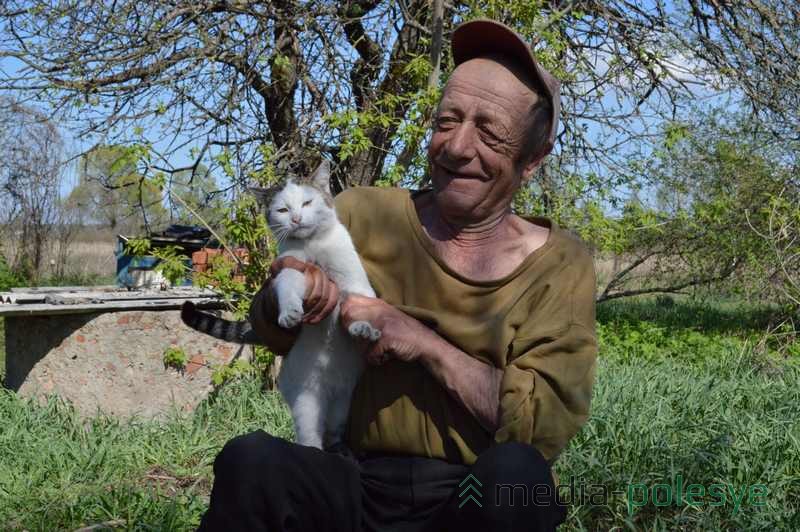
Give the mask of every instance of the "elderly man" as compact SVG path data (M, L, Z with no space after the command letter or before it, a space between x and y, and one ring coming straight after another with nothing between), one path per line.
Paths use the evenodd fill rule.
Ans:
M341 321L367 320L383 332L379 341L364 348L369 365L353 395L347 433L349 450L319 450L290 443L259 431L230 440L217 458L210 506L201 530L397 531L512 531L553 530L564 519L565 509L557 504L550 465L587 418L595 366L594 299L595 281L591 257L581 243L547 219L526 219L511 213L512 198L553 147L559 109L558 82L535 61L528 47L509 27L485 20L463 24L453 33L452 46L456 67L443 92L428 151L432 189L413 193L402 189L357 188L336 197L337 214L349 230L378 298L350 297L341 303ZM315 266L287 258L273 265L273 273L287 266L305 272L307 281L306 322L316 323L329 313L340 297L333 283ZM251 321L264 340L279 352L286 352L294 338L276 326L269 281L254 300Z

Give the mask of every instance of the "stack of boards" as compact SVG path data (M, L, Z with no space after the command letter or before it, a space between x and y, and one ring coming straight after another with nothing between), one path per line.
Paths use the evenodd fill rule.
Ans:
M0 316L24 316L136 310L167 310L180 308L184 301L191 301L200 308L222 308L225 300L210 289L190 287L176 287L153 290L129 290L113 286L12 288L10 292L0 292Z

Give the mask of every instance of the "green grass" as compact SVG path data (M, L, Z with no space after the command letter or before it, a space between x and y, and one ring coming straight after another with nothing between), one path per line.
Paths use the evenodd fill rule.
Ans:
M5 340L4 319L0 317L0 386L4 382L6 368L5 367Z
M562 483L604 485L612 495L607 504L572 504L565 530L606 530L616 527L634 530L800 530L800 377L799 358L789 349L774 349L760 339L768 311L737 306L623 302L598 308L601 354L590 419L556 464ZM214 401L205 402L193 416L161 422L119 423L103 418L85 426L67 406L54 401L39 407L23 401L10 392L0 390L0 529L73 530L83 525L124 519L129 530L192 530L207 506L214 456L228 438L260 427L284 438L291 435L291 421L278 395L261 391L258 380L248 379L226 385ZM676 504L665 507L647 506L628 512L627 485L673 483L679 473L684 485L722 483L738 489L751 484L767 485L766 506L721 506Z
M800 421L796 408L800 400L800 372L794 367L785 367L780 375L769 375L743 364L732 370L727 364L716 367L708 363L700 369L674 360L639 364L603 359L600 366L591 420L573 441L558 463L558 471L565 484L571 474L585 484L605 485L609 491L619 491L607 506L582 505L572 506L568 529L606 530L616 526L629 526L636 529L693 530L796 530L800 525ZM738 490L749 485L764 484L768 491L764 507L743 505L735 512L733 503L718 507L710 506L711 498L693 508L685 504L660 507L649 505L630 514L627 499L629 484L643 484L649 488L659 484L676 485L678 473L683 478L683 485L720 483ZM632 492L636 501L642 492Z
M206 506L212 477L213 458L225 442L234 435L262 428L282 437L291 437L291 419L277 393L262 393L260 382L251 379L233 383L222 390L213 403L204 403L192 417L177 417L167 422L131 422L124 424L108 419L99 419L85 426L69 407L55 400L41 407L20 400L12 392L0 390L0 478L0 529L55 530L73 530L88 524L124 519L129 530L186 530L196 527Z

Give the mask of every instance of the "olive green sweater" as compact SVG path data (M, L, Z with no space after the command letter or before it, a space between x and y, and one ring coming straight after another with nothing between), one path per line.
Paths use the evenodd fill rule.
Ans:
M361 187L342 192L335 200L338 217L349 230L377 296L433 328L439 335L472 357L503 370L500 396L501 418L498 430L492 435L436 381L421 364L393 360L382 366L368 368L355 389L350 411L347 439L353 449L435 457L468 464L494 442L518 441L533 444L551 462L588 418L597 351L594 308L595 280L592 258L581 242L545 218L535 221L551 228L547 242L527 257L513 273L494 281L472 281L451 270L436 254L419 221L409 191L403 189Z

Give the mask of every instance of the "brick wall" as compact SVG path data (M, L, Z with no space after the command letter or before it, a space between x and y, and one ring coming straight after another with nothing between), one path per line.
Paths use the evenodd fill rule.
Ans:
M234 272L234 280L244 282L244 276L239 264L227 250L214 248L204 248L192 254L192 267L194 272L211 273L215 261L214 257L222 257L222 259L235 265L233 270ZM243 264L248 264L249 258L247 249L243 248L235 248L233 252Z

